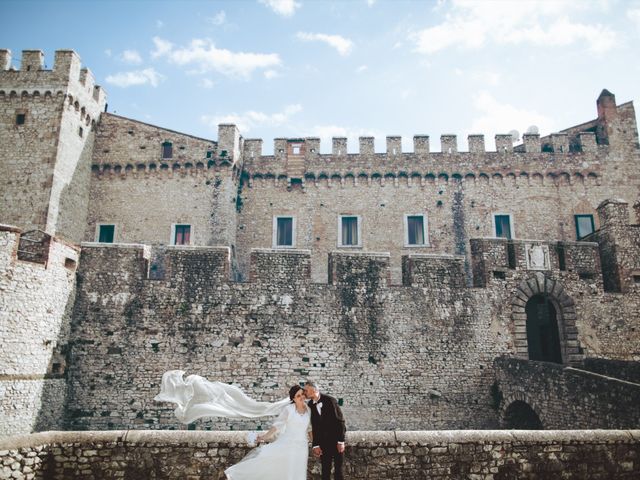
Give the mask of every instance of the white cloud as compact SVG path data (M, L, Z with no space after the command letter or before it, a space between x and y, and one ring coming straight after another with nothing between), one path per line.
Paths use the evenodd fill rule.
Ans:
M112 55L112 50L110 49L106 49L104 52L107 57L111 57Z
M164 22L161 20L156 20L156 26L159 30L160 29L164 27Z
M139 85L150 85L153 87L157 87L160 82L164 80L165 77L152 68L146 68L148 69L118 73L106 76L106 82L113 85L124 88Z
M516 2L506 2L498 0L485 1L463 0L454 0L442 23L411 34L411 38L415 44L415 50L420 53L431 54L452 47L467 49L477 49L489 44L503 45L564 46L583 42L593 53L602 53L614 47L617 37L615 32L608 27L598 24L584 24L573 20L582 11L589 8L605 8L593 2L551 1L520 0Z
M207 78L203 78L199 83L200 86L207 89L210 89L214 87L215 83L211 80Z
M248 111L240 114L234 113L222 116L202 115L201 119L204 123L214 128L219 124L228 123L234 124L244 133L248 132L253 128L262 126L279 127L287 124L292 116L302 111L302 106L298 104L286 105L282 112L278 112L271 114L255 111Z
M220 26L224 24L226 21L226 14L224 10L222 10L212 17L208 18L208 22L216 26Z
M353 42L349 39L343 37L339 35L330 35L318 33L299 32L295 35L299 40L306 41L321 41L336 49L341 56L346 56L350 54L353 48Z
M368 66L366 65L362 65L358 67L357 66L356 73L363 73L368 70Z
M465 76L470 79L477 82L494 87L499 86L502 82L502 74L498 72L489 70L469 71L464 70L459 68L455 68L454 73L458 76Z
M151 52L152 58L158 58L165 55L169 54L173 48L173 44L166 40L162 39L158 37L154 37L153 40L156 49Z
M507 133L514 129L522 133L531 125L536 125L541 132L552 132L554 129L554 123L550 118L536 112L523 109L519 109L511 105L501 103L486 91L481 91L473 98L473 105L481 114L473 120L469 130L470 133L490 135Z
M193 39L187 47L175 47L172 43L155 36L153 41L157 48L151 53L154 58L166 57L169 62L180 66L195 65L197 73L205 73L213 70L227 76L249 78L255 69L268 69L281 65L281 60L278 54L269 54L237 52L216 48L215 44L209 39Z
M635 23L636 27L640 30L640 6L638 7L627 10L627 17L634 23Z
M367 5L370 7L372 7L376 2L376 0L366 0Z
M272 9L276 14L286 17L291 17L296 12L294 11L302 5L294 0L259 0L259 3L261 3Z
M270 80L276 78L280 76L280 74L275 70L269 69L271 70L266 70L264 73L264 77L268 80Z
M137 65L142 63L142 59L139 53L135 50L126 50L119 56L120 60L126 63L133 65Z

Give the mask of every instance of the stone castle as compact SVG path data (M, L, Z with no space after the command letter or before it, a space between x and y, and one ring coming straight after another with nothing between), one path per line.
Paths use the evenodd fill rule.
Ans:
M19 69L12 68L11 51L0 50L0 421L0 436L46 430L179 429L169 405L153 403L163 371L175 368L236 384L258 399L273 400L284 397L287 385L312 377L342 402L350 430L542 428L627 428L639 425L640 415L640 150L634 107L604 89L596 101L597 118L548 136L528 134L514 147L511 135L495 135L496 151L486 151L483 135L469 135L469 152L459 152L455 135L441 135L441 151L432 151L429 136L415 135L413 152L402 152L400 137L387 137L387 152L375 152L373 138L360 137L358 154L348 152L346 138L333 138L331 154L321 154L318 138L278 138L272 155L262 155L262 139L244 139L234 125L219 125L217 140L202 139L105 112L106 96L73 50L56 51L53 69L45 70L42 51L23 51ZM267 423L209 420L191 427L199 429L263 428Z

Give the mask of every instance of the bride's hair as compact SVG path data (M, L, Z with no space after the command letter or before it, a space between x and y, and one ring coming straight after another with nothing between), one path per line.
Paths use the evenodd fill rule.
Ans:
M299 385L295 385L291 387L289 391L289 396L292 404L294 402L293 400L298 391L302 390L302 386L301 388Z

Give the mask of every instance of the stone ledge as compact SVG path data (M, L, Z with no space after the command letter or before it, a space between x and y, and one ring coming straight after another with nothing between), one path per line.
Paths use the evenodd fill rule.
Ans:
M633 443L640 442L640 430L461 430L439 430L435 431L347 431L346 443L350 446L356 446L370 444L393 444L406 443L424 445L458 443L497 443L530 442L534 443L559 442L594 442L601 443L622 442ZM0 450L9 450L55 444L70 443L119 442L130 444L194 444L203 443L246 444L246 431L129 430L112 430L110 431L51 431L8 437L0 440Z

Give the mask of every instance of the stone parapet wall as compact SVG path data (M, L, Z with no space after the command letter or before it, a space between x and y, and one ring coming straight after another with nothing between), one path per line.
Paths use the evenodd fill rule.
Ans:
M610 377L628 381L633 383L640 384L640 362L616 360L612 360L603 358L585 358L581 367L582 369Z
M565 478L579 480L637 479L640 474L640 430L587 430L583 431L450 431L428 432L424 431L346 432L345 472L347 478L367 480L468 479L477 480ZM46 479L61 480L101 480L123 478L154 478L160 480L220 480L224 479L224 469L240 460L250 450L246 443L246 432L188 432L111 431L107 432L49 432L0 441L0 478L12 478L18 480ZM319 462L310 456L307 479L320 479Z

